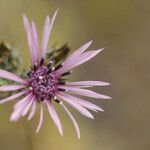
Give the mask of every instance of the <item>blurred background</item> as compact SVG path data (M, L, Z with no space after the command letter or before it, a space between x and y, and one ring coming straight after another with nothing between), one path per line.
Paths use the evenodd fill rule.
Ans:
M67 42L72 47L72 52L89 40L94 40L91 49L95 49L105 47L103 52L87 63L74 70L71 80L98 80L110 82L111 86L103 88L94 88L95 91L103 93L112 97L112 100L90 100L105 109L104 113L95 114L95 120L90 120L84 117L71 108L70 109L76 118L81 130L81 139L78 141L72 124L65 113L56 106L59 115L64 129L64 138L60 137L46 110L44 114L44 122L39 134L35 135L35 131L39 118L39 110L31 122L27 122L26 118L22 118L16 123L10 123L9 118L14 103L8 103L0 106L0 149L7 150L58 150L110 150L149 150L150 148L150 87L150 0L96 0L35 0L0 0L0 41L6 41L18 49L19 54L23 57L21 68L29 67L29 59L28 49L25 32L22 22L22 14L26 14L31 19L35 20L39 30L40 36L46 14L53 14L56 9L59 8L59 12L55 23L49 45L50 47L57 43L58 47Z

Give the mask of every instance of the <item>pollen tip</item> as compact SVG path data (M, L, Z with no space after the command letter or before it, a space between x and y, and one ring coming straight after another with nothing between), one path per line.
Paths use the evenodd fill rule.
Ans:
M51 60L48 62L51 64L54 62Z
M51 69L52 71L55 70L55 67L52 67Z
M41 76L37 77L41 80L43 79L43 76Z
M64 102L60 101L60 105L63 105L63 103Z
M38 66L38 63L36 61L35 66Z
M47 65L47 67L51 67L53 63L53 61L49 61Z
M29 90L32 90L34 88L30 87L29 86Z
M55 96L52 98L55 100L58 98Z

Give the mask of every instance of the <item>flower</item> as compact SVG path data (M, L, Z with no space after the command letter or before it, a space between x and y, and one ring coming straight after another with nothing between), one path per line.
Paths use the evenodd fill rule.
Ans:
M63 135L62 127L58 116L53 106L53 102L58 103L66 112L72 121L77 133L78 138L80 138L80 133L78 125L75 119L68 109L65 105L64 102L70 105L82 114L87 117L93 119L93 115L88 111L88 109L96 112L104 110L96 105L80 98L70 95L72 94L90 97L100 99L110 99L110 97L102 94L97 93L85 88L89 87L98 86L106 86L110 84L106 82L96 81L88 81L68 82L63 78L69 75L73 72L70 70L91 59L103 50L103 49L89 51L85 52L87 48L91 45L92 41L88 42L75 51L62 63L54 67L53 61L50 61L46 64L44 60L49 39L54 21L58 12L56 11L51 19L48 15L46 18L43 30L41 51L39 53L38 35L35 23L34 22L30 23L25 15L23 15L23 23L26 31L30 54L32 63L29 71L27 74L27 79L23 79L10 72L0 69L0 77L9 80L14 81L19 84L11 85L6 85L0 86L0 91L4 92L5 91L20 91L16 94L12 95L9 97L5 98L0 101L1 104L16 99L21 99L14 105L14 109L9 120L13 121L17 121L21 116L26 116L29 112L28 119L29 120L34 116L36 109L36 104L39 103L40 105L40 117L38 126L35 133L38 133L42 125L43 119L43 107L46 106L49 113L52 119L60 134ZM31 110L29 114L30 108Z

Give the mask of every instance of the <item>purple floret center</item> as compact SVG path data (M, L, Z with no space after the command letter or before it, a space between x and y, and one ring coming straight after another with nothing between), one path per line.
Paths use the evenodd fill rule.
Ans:
M52 67L41 65L36 65L38 66L34 66L33 70L32 68L31 70L28 74L28 81L29 87L38 100L42 100L42 101L46 99L52 99L55 95L56 91L57 93L58 84L58 80L55 75L53 69L52 71Z

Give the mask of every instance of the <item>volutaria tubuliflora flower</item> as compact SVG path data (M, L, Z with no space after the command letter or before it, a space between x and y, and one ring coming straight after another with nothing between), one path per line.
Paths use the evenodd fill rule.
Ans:
M14 105L14 109L9 120L13 121L17 121L21 116L26 116L28 113L28 120L31 120L35 113L37 104L40 104L40 117L38 126L35 133L38 133L42 125L43 119L43 107L46 107L52 119L60 134L63 135L63 132L60 120L53 106L54 101L63 108L66 112L73 123L77 133L78 138L80 138L80 131L77 123L75 119L68 109L64 104L67 103L83 115L89 118L94 119L93 115L88 111L88 109L96 112L104 110L97 105L72 95L77 95L95 98L98 99L110 99L110 97L105 95L94 92L85 88L96 86L106 86L110 84L106 82L96 81L86 81L70 82L66 82L65 77L72 73L72 69L86 62L95 56L104 49L93 50L85 52L87 48L91 45L92 41L88 42L75 51L62 63L56 66L54 64L51 59L47 64L44 60L46 54L46 50L48 45L49 37L57 14L57 10L52 17L47 16L45 20L43 31L42 40L42 45L40 49L38 42L38 35L35 23L33 21L30 23L25 15L23 17L23 23L26 31L29 48L31 59L31 68L30 68L26 79L23 79L12 73L2 69L0 69L0 77L8 80L16 82L16 84L10 85L4 85L0 86L0 91L3 92L14 91L18 91L18 93L5 98L0 100L1 104L15 99L19 99L17 103Z

